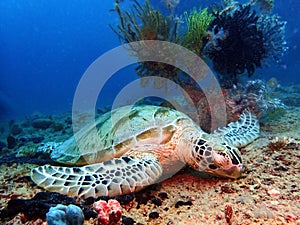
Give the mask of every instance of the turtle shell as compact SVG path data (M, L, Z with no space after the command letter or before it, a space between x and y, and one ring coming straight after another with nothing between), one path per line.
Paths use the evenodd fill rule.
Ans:
M143 146L157 144L167 144L172 138L177 129L181 129L186 126L194 126L194 122L186 115L178 111L164 107L147 105L141 106L125 106L104 114L97 119L94 124L87 125L78 132L51 152L51 159L60 163L71 165L82 165L103 162L126 154L129 150L142 148Z

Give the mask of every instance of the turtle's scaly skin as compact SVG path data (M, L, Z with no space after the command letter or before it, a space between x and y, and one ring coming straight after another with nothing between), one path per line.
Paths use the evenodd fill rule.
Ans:
M53 151L51 158L58 162L71 165L88 165L80 167L62 167L46 165L32 170L31 176L34 182L50 191L54 191L73 196L85 197L106 195L113 196L135 192L164 178L163 175L171 174L179 170L186 163L196 170L215 175L236 178L240 176L242 169L241 156L237 148L246 145L259 136L259 126L255 117L249 112L245 112L237 122L231 123L226 127L218 130L211 134L206 133L185 114L168 108L156 106L138 106L133 108L123 107L101 116L96 122L97 132L93 129L94 125L88 125Z

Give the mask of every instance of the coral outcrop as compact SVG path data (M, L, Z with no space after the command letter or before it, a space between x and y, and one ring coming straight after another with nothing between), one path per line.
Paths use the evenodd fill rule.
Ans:
M51 207L49 211L46 215L46 217L48 225L83 225L84 221L84 216L82 211L78 206L71 204L67 206L60 204L59 204L54 207Z
M252 81L248 81L244 87L240 85L235 89L232 90L229 97L227 99L227 103L228 107L232 109L232 113L240 113L248 108L252 110L261 120L266 117L269 119L277 116L283 113L288 107L282 103L281 100L272 96L272 88L266 85L266 83L261 80L254 80Z
M122 208L120 204L117 200L111 199L109 199L108 202L104 201L105 200L100 200L94 203L93 207L96 212L98 213L98 223L101 225L116 225L121 224L122 212Z
M33 219L40 218L44 219L49 211L51 207L54 207L60 204L64 205L63 209L66 209L68 205L76 204L75 199L58 193L52 192L40 192L35 195L32 199L12 199L9 201L6 209L0 211L0 218L2 219L11 218L19 213L24 213L28 221ZM92 217L96 217L96 213L85 206L81 205L80 207L82 208L86 219L88 219ZM74 212L78 212L72 207L68 209L68 215L73 217ZM62 213L58 211L57 215L62 215ZM67 212L66 210L62 211ZM71 220L73 219L68 219Z

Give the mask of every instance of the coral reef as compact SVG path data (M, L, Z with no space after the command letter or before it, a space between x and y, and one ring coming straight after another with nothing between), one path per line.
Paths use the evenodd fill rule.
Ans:
M34 119L32 122L32 126L37 129L46 129L50 127L54 122L50 119L46 118L36 118L38 119Z
M129 43L134 41L149 40L164 40L173 41L176 37L176 29L173 30L173 33L170 33L172 25L172 17L164 17L160 11L153 9L149 1L145 1L144 5L142 5L136 0L134 2L132 5L132 12L130 13L127 11L123 13L120 8L118 4L115 5L116 13L117 11L120 20L120 24L116 25L117 29L111 26L111 29L117 34L119 38L122 43ZM176 27L176 20L174 20L175 24Z
M6 209L0 211L0 219L10 218L21 212L25 215L27 220L31 220L36 218L40 218L44 219L46 217L46 213L50 210L51 207L55 207L57 204L68 205L72 204L76 204L75 199L58 193L52 192L40 192L35 195L32 199L12 199L9 201ZM81 206L86 219L93 217L96 217L96 213L90 210L85 206ZM72 214L70 211L70 215Z
M254 9L258 4L260 12L272 8L273 4L273 0L254 0L247 4L242 5L232 0L222 0L222 6L213 8L209 10L207 8L200 10L193 9L190 13L184 12L184 20L180 17L172 15L164 16L159 10L153 9L149 1L145 1L144 5L139 4L136 0L134 0L131 11L122 12L118 4L116 4L116 9L121 23L115 27L118 29L111 27L118 36L121 42L129 43L134 41L151 40L162 40L180 44L192 51L201 56L205 56L212 61L213 67L218 74L221 86L225 88L230 88L239 82L240 76L247 74L250 78L254 73L256 68L260 67L270 59L278 63L287 49L284 33L286 22L281 21L279 16L275 15L269 15L262 13L257 13ZM142 62L135 68L138 76L146 78L151 76L167 78L184 87L189 79L188 75L173 66L158 62ZM131 49L137 57L142 59L146 56L140 54L153 54L151 51L151 46L143 46L143 48L149 48L149 51L139 51L139 49ZM156 88L162 88L168 85L160 80L159 82L154 82L153 86ZM141 86L149 85L149 79L145 79ZM168 58L167 50L161 49L160 54L166 53L165 58ZM184 29L179 29L179 24L185 22Z
M281 21L279 16L277 15L263 15L259 18L257 26L257 28L263 32L264 42L264 48L266 52L265 58L267 59L271 59L278 63L281 61L281 58L287 50L288 49L287 44L285 40L285 27L286 23L285 21Z
M7 146L7 144L5 142L1 141L0 142L0 151L4 150Z
M233 213L230 222L234 224L262 224L266 225L281 224L300 224L299 170L300 166L300 114L299 99L300 85L285 86L281 85L273 78L264 84L268 90L268 100L278 97L285 99L284 103L292 107L287 108L283 115L272 120L268 120L261 125L262 136L250 145L240 149L245 167L242 177L235 180L204 177L200 174L185 168L171 178L133 194L115 198L122 206L122 224L126 225L141 224L228 224L227 221L230 217L230 209L226 213L227 204L232 207ZM51 206L44 211L44 204L54 206L60 204L69 205L60 195L50 193L41 193L34 203L29 203L30 199L41 190L30 181L29 170L37 165L26 164L26 159L22 158L22 165L19 160L10 165L16 158L8 157L0 159L1 163L0 170L4 176L0 176L0 202L1 209L0 224L11 224L40 225L45 224L45 214ZM64 136L60 133L54 132L50 129L40 130L31 128L28 130L24 129L21 136L16 138L28 138L27 133L41 132L47 141L61 141L71 135L71 131ZM91 216L84 211L86 225L92 225L97 224L97 213L90 209ZM91 198L80 201L80 208L87 207L91 209L95 199ZM231 94L229 90L230 97L243 93L246 88L238 86ZM40 216L44 219L28 220L27 210L31 215ZM60 120L68 124L70 115L66 114ZM254 81L249 87L249 91L254 90L256 86ZM30 163L35 164L36 157L32 157ZM26 202L12 200L20 197ZM10 216L7 216L8 205L10 205ZM71 198L70 204L74 204L75 200ZM106 201L111 198L102 196ZM19 207L23 210L16 214ZM24 142L24 146L31 143ZM26 123L24 119L20 124ZM46 137L51 135L51 139Z
M98 214L98 220L99 224L106 225L116 225L121 224L122 212L122 208L120 204L117 200L111 199L109 199L108 202L101 200L98 201L93 204L93 207Z
M148 0L142 6L138 1L134 0L132 7L132 11L128 11L122 12L118 4L116 4L116 11L118 14L120 20L120 24L116 25L117 29L111 26L112 30L118 35L121 43L129 43L134 41L153 40L169 41L172 42L177 43L179 39L177 36L178 30L178 26L181 22L180 17L164 16L160 11L153 8ZM178 69L170 65L158 62L141 62L135 69L138 76L143 77L155 76L167 78L171 80L179 82ZM148 51L144 51L140 52L139 49L134 49L131 45L131 52L136 55L137 58L143 58L147 56L140 54L147 54ZM153 86L156 88L161 88L167 86L167 84L159 82L155 82ZM149 49L149 55L154 53L151 52L151 46L142 46ZM148 83L141 83L142 87L148 85ZM164 49L160 49L162 54L165 52ZM169 57L166 53L165 58Z
M212 60L214 69L218 73L220 80L222 86L228 88L239 82L239 75L247 74L249 77L253 75L257 67L262 67L263 63L268 59L272 59L276 62L279 62L281 57L287 50L286 43L284 38L285 22L280 21L280 17L275 15L269 16L257 14L251 7L251 4L240 5L235 2L225 8L217 10L213 12L215 19L211 22L210 27L211 31L207 42L204 47L203 52L206 56Z
M245 6L239 5L232 7L228 7L220 11L214 12L215 18L210 25L211 31L209 39L202 52L211 59L213 63L213 67L220 76L220 81L223 86L228 87L232 86L232 84L237 84L239 74L243 74L246 70L248 76L252 76L255 70L255 67L261 67L261 62L265 55L263 31L257 29L257 22L259 17L253 10L252 12L250 4Z
M227 105L231 108L233 113L240 113L247 108L249 108L261 119L268 117L268 119L273 118L283 113L288 108L277 98L272 98L271 89L261 80L254 80L252 81L248 81L245 86L240 85L236 87L238 88L233 89L226 101L227 101Z
M37 149L37 153L44 153L51 154L54 149L55 149L63 143L64 142L45 142L47 143L42 143Z
M200 56L204 37L209 24L213 19L212 14L208 12L207 8L200 10L193 9L190 13L186 12L184 14L184 18L170 14L169 16L164 16L160 11L153 8L148 0L142 5L135 0L131 7L131 11L122 12L118 4L116 4L116 11L121 22L115 28L111 26L112 30L116 33L119 38L121 43L129 43L134 41L153 40L169 41L174 43L181 44L191 50ZM170 65L158 62L141 62L135 69L138 76L145 78L152 77L161 77L166 78L184 87L186 82L189 78L189 76L175 67ZM139 59L148 58L145 54L154 55L158 54L151 51L151 46L141 46L149 51L141 51L138 49L134 49L131 45L131 52ZM163 88L168 89L168 84L160 79L156 82L154 78L153 86L158 89ZM165 59L169 58L168 49L161 49L159 53L160 54L160 58ZM180 32L180 25L186 22L186 29L184 32ZM141 85L146 86L150 84L150 79L144 79Z
M187 29L186 33L182 36L183 42L182 40L182 45L190 50L194 51L196 54L200 55L203 47L203 40L206 35L206 32L209 26L209 25L213 19L213 14L209 13L207 8L200 10L193 9L190 13L186 12L184 13L185 19L187 22Z
M281 92L286 93L281 95L282 102L287 105L290 106L298 107L299 106L300 98L300 85L298 84L294 84L296 85L289 85L288 87L284 87L280 86L279 89Z
M60 204L59 204L54 207L51 207L49 211L46 215L46 218L48 225L83 225L84 221L84 216L82 211L78 206L71 204L67 206Z
M6 154L6 155L0 158L0 165L3 164L5 164L9 166L15 163L20 163L18 164L26 163L30 163L38 165L52 164L55 163L54 161L49 158L49 155L43 154L35 154L34 157L30 154L29 155L27 151L25 156L16 155L15 153L10 154ZM25 148L27 148L26 146Z

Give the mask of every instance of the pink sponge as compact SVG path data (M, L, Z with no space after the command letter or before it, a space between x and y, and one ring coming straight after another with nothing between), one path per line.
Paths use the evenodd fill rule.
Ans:
M100 200L94 203L93 207L94 209L98 214L98 223L102 225L117 225L121 224L122 209L120 203L116 200L111 199L107 202L102 200Z

